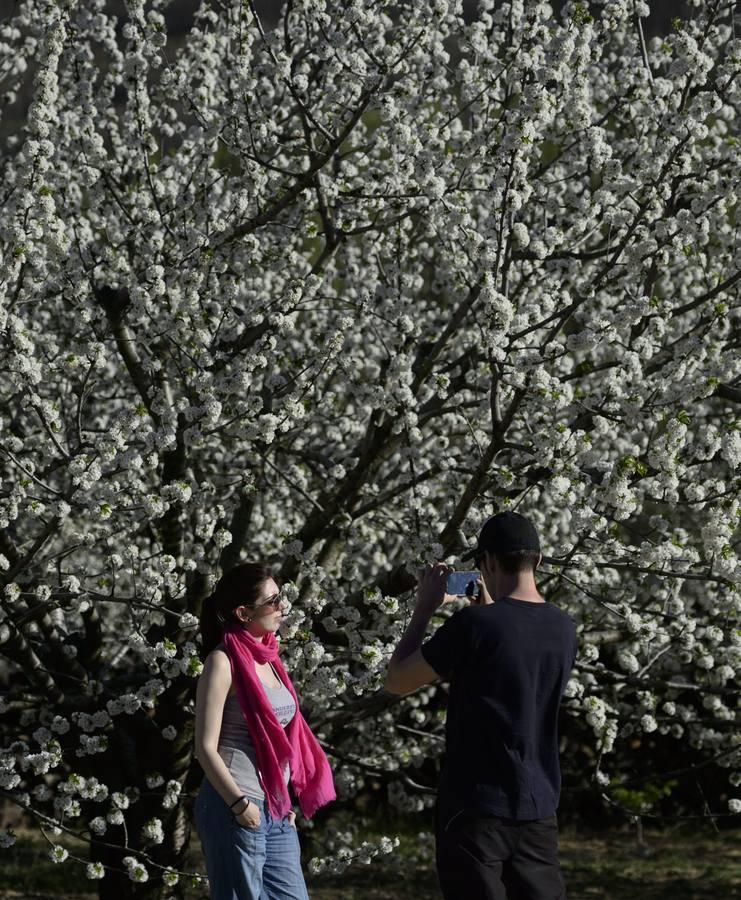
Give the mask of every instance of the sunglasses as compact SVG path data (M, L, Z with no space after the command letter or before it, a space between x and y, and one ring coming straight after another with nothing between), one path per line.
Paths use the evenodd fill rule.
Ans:
M262 603L256 605L255 608L258 609L264 608L270 606L277 610L281 604L283 599L279 593L272 597Z

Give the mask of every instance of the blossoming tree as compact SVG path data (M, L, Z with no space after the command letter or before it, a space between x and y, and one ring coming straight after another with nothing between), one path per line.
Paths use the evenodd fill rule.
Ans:
M465 19L460 1L288 0L277 30L265 31L250 0L204 1L184 45L169 48L162 0L127 0L122 24L101 0L20 0L0 26L1 76L9 101L32 71L34 93L24 129L2 147L0 247L0 493L1 789L40 823L56 860L84 859L103 896L176 891L189 829L184 781L191 766L194 680L201 669L195 622L215 577L241 558L274 560L292 607L281 641L308 715L331 755L342 799L352 798L372 776L400 809L427 805L418 772L439 753L444 690L434 685L402 700L380 691L384 666L404 623L419 562L457 556L493 509L518 507L536 520L546 550L540 587L577 620L582 651L568 691L566 724L589 722L595 751L590 776L609 801L622 776L617 749L650 733L691 746L697 765L721 765L738 787L733 695L739 665L738 580L741 245L737 226L741 49L728 2L694 0L692 17L661 39L643 36L644 1L568 2L558 15L541 0L485 0ZM334 837L334 850L314 862L315 871L391 848L392 840L359 849ZM60 830L82 837L79 853L57 843ZM642 757L642 770L661 771L661 760Z

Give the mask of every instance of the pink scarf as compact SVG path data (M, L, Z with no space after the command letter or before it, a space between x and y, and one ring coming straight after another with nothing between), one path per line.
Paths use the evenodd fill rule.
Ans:
M266 797L267 806L272 817L281 818L290 811L291 803L284 777L285 765L289 765L291 782L303 815L309 819L318 808L336 799L331 771L325 754L300 712L296 692L279 658L277 641L273 633L267 633L260 640L239 626L231 625L225 629L223 641L231 664L232 676L241 710L256 750L257 763ZM285 729L279 723L255 669L254 663L271 662L280 679L296 701L296 713Z

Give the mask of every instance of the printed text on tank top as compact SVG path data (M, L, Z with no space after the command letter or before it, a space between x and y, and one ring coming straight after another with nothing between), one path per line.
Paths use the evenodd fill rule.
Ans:
M276 671L270 663L266 663L259 666L256 663L256 670L258 677L262 682L264 687L268 690L277 690L282 689L283 685ZM229 688L228 697L236 696L236 690L233 686Z

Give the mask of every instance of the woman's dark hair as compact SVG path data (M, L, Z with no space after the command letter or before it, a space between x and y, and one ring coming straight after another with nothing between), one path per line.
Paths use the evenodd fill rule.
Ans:
M237 621L233 611L242 605L254 607L258 599L262 587L268 579L274 579L271 568L259 563L241 563L222 575L213 592L203 603L200 620L200 631L202 639L201 656L203 660L221 642L225 626Z

